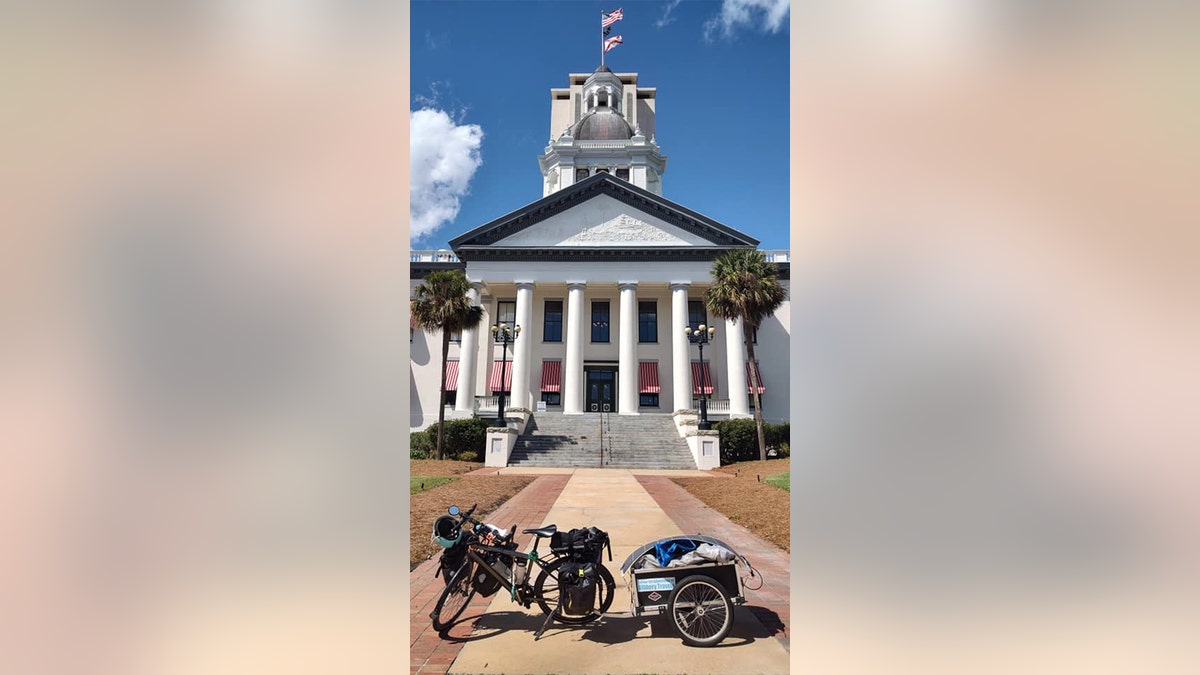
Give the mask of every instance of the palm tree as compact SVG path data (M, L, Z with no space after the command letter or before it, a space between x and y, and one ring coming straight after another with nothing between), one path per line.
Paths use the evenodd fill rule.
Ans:
M467 294L470 289L470 283L462 270L439 270L431 272L415 290L410 306L414 323L426 332L441 331L442 341L440 389L438 427L436 446L436 456L438 460L443 459L443 434L445 407L446 375L451 334L478 326L483 321L483 310L481 306L471 304Z
M732 249L716 259L712 271L713 283L706 293L706 304L709 311L717 317L725 319L741 319L748 358L751 363L756 363L753 337L763 319L773 314L786 299L786 292L778 280L778 271L774 263L769 262L761 251L749 248ZM750 368L751 386L755 399L755 413L760 459L766 460L766 451L757 368Z

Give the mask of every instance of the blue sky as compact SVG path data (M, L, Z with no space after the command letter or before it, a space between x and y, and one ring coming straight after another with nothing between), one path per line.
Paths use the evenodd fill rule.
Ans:
M414 249L448 248L447 240L542 197L542 182L537 160L549 140L550 88L568 86L568 74L592 72L600 63L600 13L622 7L625 18L612 27L625 41L605 55L605 63L616 72L637 72L640 86L657 87L657 141L669 158L663 184L663 196L755 237L764 249L789 248L789 39L786 0L725 0L721 2L412 2L411 9L412 182Z

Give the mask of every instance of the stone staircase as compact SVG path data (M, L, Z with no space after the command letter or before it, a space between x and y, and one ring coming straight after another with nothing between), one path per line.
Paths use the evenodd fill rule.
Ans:
M537 413L529 423L524 434L518 437L508 466L541 467L586 467L599 468L601 464L601 439L603 435L603 464L604 468L695 469L695 463L685 441L676 432L671 416L666 414L645 414L636 416L602 415L595 413L568 415L548 413ZM601 423L607 423L602 434Z

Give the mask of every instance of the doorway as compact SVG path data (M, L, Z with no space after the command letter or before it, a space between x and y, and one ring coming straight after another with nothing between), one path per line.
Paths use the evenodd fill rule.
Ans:
M597 367L585 367L585 411L590 412L616 412L616 377L617 369L613 367Z

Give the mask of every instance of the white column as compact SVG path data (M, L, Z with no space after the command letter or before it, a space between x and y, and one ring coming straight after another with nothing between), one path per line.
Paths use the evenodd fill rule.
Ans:
M583 412L583 336L586 317L584 311L584 296L585 284L581 282L572 282L568 284L568 296L566 312L566 356L564 366L562 387L563 409L564 414L579 414Z
M536 333L532 325L533 282L517 282L516 324L521 326L522 332L513 346L513 374L511 396L511 406L532 409L530 398L530 379L532 346Z
M463 332L461 343L459 368L457 384L456 411L471 412L474 408L479 326ZM473 282L467 296L471 305L479 305L482 284Z
M619 361L618 411L623 415L638 415L638 400L637 321L637 282L622 282L618 284L620 304Z
M690 409L692 398L692 388L690 361L690 343L684 331L688 318L688 301L689 283L672 283L670 287L672 299L672 319L671 323L673 367L673 410Z
M726 355L730 405L730 417L749 417L748 390L745 369L746 360L743 329L740 320L725 320Z

